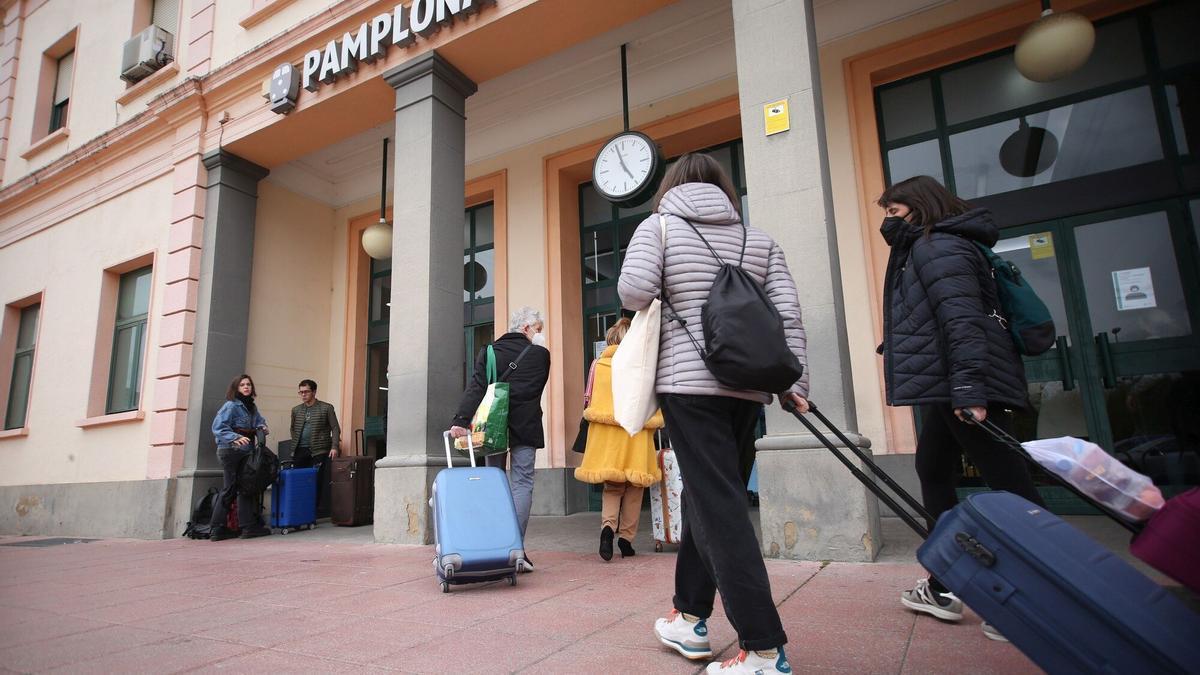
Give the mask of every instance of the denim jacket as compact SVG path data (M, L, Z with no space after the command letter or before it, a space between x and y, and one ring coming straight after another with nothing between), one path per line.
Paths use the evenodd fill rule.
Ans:
M234 441L241 437L234 429L238 428L247 429L256 429L266 426L266 419L256 412L252 418L249 410L242 402L234 400L225 402L218 412L212 424L212 430L219 450L233 447Z

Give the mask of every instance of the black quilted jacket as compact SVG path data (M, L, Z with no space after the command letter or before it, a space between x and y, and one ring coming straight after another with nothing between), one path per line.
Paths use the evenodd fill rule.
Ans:
M895 219L885 222L883 234L891 248L885 279L883 356L888 404L893 406L948 403L955 408L999 403L1019 407L1027 406L1027 386L1022 361L1007 330L991 315L999 306L989 265L972 240L991 246L998 240L998 230L986 209L975 209L937 224L927 238L921 228Z

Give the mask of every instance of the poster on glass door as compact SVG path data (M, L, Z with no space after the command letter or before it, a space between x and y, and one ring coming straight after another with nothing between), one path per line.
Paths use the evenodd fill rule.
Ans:
M1116 304L1119 311L1152 308L1156 307L1156 303L1150 267L1145 267L1113 271L1112 275Z

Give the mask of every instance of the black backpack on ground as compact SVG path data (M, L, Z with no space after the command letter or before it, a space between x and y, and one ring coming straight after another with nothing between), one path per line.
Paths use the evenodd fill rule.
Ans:
M749 232L744 224L742 247L737 265L725 262L694 225L687 222L721 266L716 275L707 300L701 311L701 323L706 345L702 348L664 294L670 318L678 321L699 352L708 369L721 384L733 389L778 393L784 392L800 379L804 369L788 346L781 316L763 288L742 267Z
M242 463L239 469L237 482L240 493L257 497L262 495L265 490L277 480L280 469L280 462L276 454L272 451L260 440L255 445L249 456Z
M185 528L183 536L193 539L209 539L211 531L211 521L215 504L218 497L218 490L211 486L206 493L196 501L191 517Z

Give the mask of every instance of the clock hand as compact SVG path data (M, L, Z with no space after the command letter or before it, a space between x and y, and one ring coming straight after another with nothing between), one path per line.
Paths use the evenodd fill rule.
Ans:
M636 179L625 163L622 155L619 148L616 148L616 152L620 165L630 178L636 180Z

